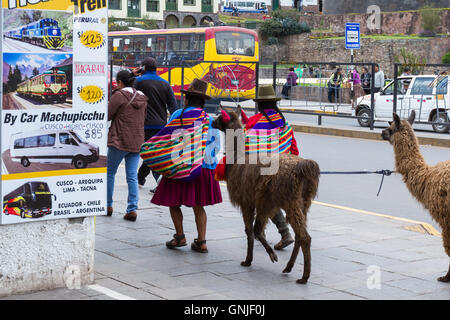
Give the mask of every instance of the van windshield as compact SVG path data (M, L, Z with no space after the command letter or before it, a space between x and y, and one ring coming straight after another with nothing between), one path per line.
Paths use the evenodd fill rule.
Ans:
M74 136L77 141L77 142L82 143L88 144L86 143L89 143L85 140L79 135L75 132L74 131L70 131L70 133Z

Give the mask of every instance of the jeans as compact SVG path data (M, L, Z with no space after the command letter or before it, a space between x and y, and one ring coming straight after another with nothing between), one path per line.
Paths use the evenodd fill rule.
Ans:
M140 168L139 167L138 176L138 180L141 185L145 184L146 177L148 176L151 171L156 182L159 178L159 174L153 171L144 163L143 162ZM145 130L145 141L147 141L152 137L157 134L160 130L161 129L147 129L149 130Z
M333 94L335 97L336 102L338 101L340 94L340 85L335 85L337 86L331 85L329 85L328 88L328 101L331 103L333 103Z
M137 210L139 196L138 189L137 170L140 158L139 153L123 151L113 147L108 147L107 160L107 206L112 207L113 202L114 182L116 173L119 166L123 159L125 159L126 177L128 188L128 200L127 213Z

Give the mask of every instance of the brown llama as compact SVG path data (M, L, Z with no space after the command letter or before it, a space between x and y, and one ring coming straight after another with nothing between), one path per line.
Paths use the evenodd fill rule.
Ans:
M393 115L394 122L390 122L390 127L382 131L382 138L389 141L393 146L395 154L395 161L396 171L401 174L406 185L412 195L427 209L434 220L439 224L442 229L443 245L448 256L450 257L450 160L438 163L434 166L427 165L420 151L418 141L411 126L415 118L415 113L413 110L408 120L401 120L395 112ZM450 265L449 270L445 276L438 278L438 281L445 282L450 282Z
M271 165L259 158L256 164L250 164L249 157L236 149L240 138L242 143L245 138L243 134L238 138L235 133L242 129L242 123L239 118L240 112L227 112L223 110L221 115L213 121L212 126L224 132L227 139L231 133L234 138L234 159L227 159L224 178L227 183L227 187L231 203L242 211L248 245L246 259L240 265L247 267L251 265L253 258L254 237L262 243L272 262L278 261L277 255L266 241L264 231L267 221L275 215L282 208L286 214L286 219L293 229L295 234L295 243L290 259L282 273L288 273L292 270L301 245L304 258L304 264L303 277L296 282L305 284L309 278L311 270L311 238L307 231L307 213L311 205L312 200L316 195L318 187L320 171L318 164L311 160L307 160L288 154L280 154L278 160L278 171L272 175L262 175L262 171Z

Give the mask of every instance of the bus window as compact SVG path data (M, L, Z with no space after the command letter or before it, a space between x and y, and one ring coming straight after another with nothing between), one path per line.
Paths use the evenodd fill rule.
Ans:
M173 35L168 35L167 39L168 43L168 45L167 46L169 51L180 51L180 35L175 34Z
M181 34L181 39L180 50L183 51L188 51L190 48L191 39L191 35L189 34L183 34L182 36Z
M157 44L156 51L163 52L167 51L166 50L166 38L164 37L157 37Z
M123 43L123 45L120 51L129 52L127 51L132 51L133 49L131 42L131 40L128 36L127 38L124 38Z
M219 54L244 55L245 56L254 56L255 52L255 41L254 36L249 34L236 32L217 32L215 33L217 52Z
M146 38L141 36L142 37L133 37L132 42L133 40L133 50L129 50L130 51L139 52L143 52L145 51L146 43L147 42ZM131 45L130 48L131 49Z
M31 195L31 190L29 182L28 184L27 182L24 186L24 195Z

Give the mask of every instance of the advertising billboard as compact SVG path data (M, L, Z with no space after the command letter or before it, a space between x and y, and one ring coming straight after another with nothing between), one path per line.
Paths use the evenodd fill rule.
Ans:
M0 218L0 224L9 224L65 218L73 218L106 214L106 181L108 68L107 63L107 0L2 0L0 19L0 30L2 37L0 52L2 83L0 102L1 118L1 192L3 200L3 208Z

